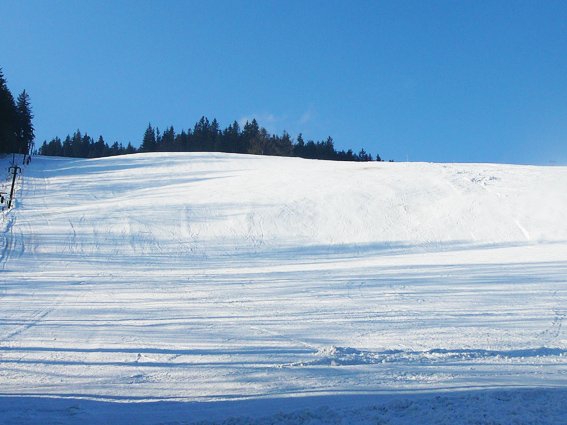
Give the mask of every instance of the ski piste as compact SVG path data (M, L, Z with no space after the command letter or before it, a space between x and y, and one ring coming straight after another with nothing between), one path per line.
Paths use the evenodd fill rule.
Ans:
M477 420L481 413L500 423L561 423L567 415L565 403L567 376L565 320L567 300L566 168L491 164L345 163L287 158L207 153L154 153L86 160L37 157L26 167L16 204L2 224L3 255L0 276L0 423L149 423L378 423L451 423Z

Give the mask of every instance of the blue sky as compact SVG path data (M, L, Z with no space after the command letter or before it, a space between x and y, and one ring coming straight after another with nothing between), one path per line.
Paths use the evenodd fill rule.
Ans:
M34 107L37 142L71 133L78 128L96 137L101 133L107 141L139 144L148 122L163 128L172 124L176 130L191 127L203 115L217 118L222 126L254 117L270 131L280 133L285 129L294 137L301 131L306 139L333 137L338 148L365 149L397 161L547 163L567 163L567 1L540 1L294 1L52 1L0 0L0 63L14 96L26 88Z

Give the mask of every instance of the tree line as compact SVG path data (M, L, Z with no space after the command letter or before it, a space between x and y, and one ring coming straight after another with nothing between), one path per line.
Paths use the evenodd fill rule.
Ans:
M300 133L295 140L285 131L280 135L271 134L254 119L248 121L241 127L237 120L222 130L216 118L211 121L203 116L192 128L176 133L172 126L166 128L163 132L149 124L143 135L140 147L136 149L130 142L126 147L117 142L109 145L101 135L96 140L79 130L62 140L58 137L43 142L37 152L42 155L87 158L92 158L146 152L218 152L280 156L292 156L313 159L348 161L363 161L382 160L378 154L374 157L363 149L356 153L351 150L337 150L331 137L321 141L305 140ZM24 89L15 102L0 67L0 153L13 153L26 154L31 153L34 139L33 115L29 96Z
M217 152L281 156L294 156L303 158L348 161L363 161L382 160L378 154L374 157L363 149L356 153L351 150L336 150L331 136L322 141L304 140L300 133L295 141L285 130L281 135L271 134L254 119L246 122L242 128L237 120L222 130L216 118L211 121L203 116L192 128L176 133L171 125L162 132L150 124L145 131L139 149L133 147L130 143L125 147L117 142L109 146L100 135L96 142L92 137L77 130L72 136L67 136L63 141L57 137L48 142L44 141L38 152L43 155L91 158L142 152Z
M30 152L34 138L33 116L31 108L30 97L24 89L16 101L7 86L7 82L4 76L2 69L0 67L0 153L10 153L27 154Z
M120 143L116 142L109 146L100 135L96 141L86 133L82 134L80 130L76 130L72 136L67 135L63 141L58 137L53 138L50 142L44 141L38 151L39 155L85 158L94 158L130 154L138 152L130 143L125 147Z

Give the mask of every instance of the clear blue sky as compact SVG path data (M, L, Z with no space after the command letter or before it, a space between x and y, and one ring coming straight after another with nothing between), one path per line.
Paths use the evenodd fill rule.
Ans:
M148 122L163 128L172 124L177 131L190 127L203 115L217 118L223 128L233 121L254 117L271 132L286 130L294 137L301 131L306 139L334 138L337 148L365 149L386 159L448 162L567 163L567 1L539 0L475 1L313 1L307 0L257 1L52 1L0 0L0 63L14 96L25 88L30 95L34 111L37 142L71 133L78 128L96 137L101 133L107 141L139 144Z

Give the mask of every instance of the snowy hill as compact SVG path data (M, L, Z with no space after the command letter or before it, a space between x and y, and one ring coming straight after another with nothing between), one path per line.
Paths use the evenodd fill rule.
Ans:
M208 153L204 154L145 154L88 160L35 157L19 184L16 209L2 214L2 249L0 289L0 423L189 423L196 421L243 423L417 423L467 423L485 413L486 423L563 423L567 409L561 401L567 397L567 336L562 325L567 312L567 168L486 164L348 163Z

